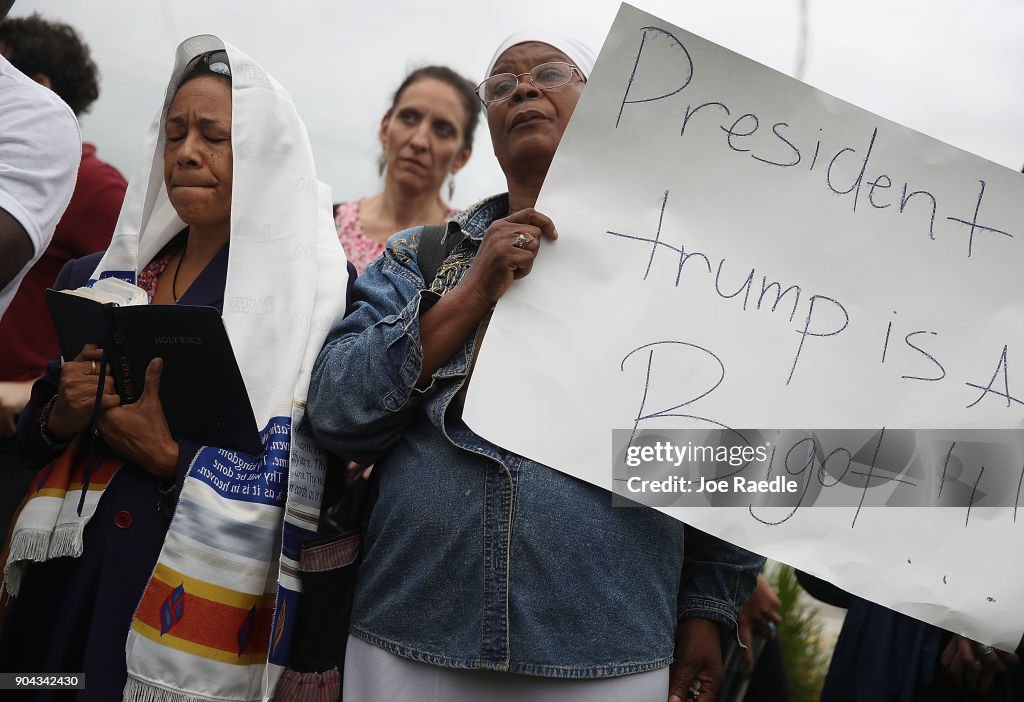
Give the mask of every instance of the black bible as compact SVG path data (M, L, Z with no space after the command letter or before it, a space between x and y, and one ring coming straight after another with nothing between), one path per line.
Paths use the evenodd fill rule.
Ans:
M103 302L104 293L91 288L72 291L47 290L47 301L65 361L73 360L88 342L102 347L123 405L135 402L143 392L147 366L154 357L164 359L160 386L160 399L172 436L197 443L259 455L262 447L250 401L219 312L213 307L174 305L150 305L112 295L116 301Z

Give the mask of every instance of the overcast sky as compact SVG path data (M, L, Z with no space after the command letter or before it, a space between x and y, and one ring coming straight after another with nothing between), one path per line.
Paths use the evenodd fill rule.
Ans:
M332 187L336 202L368 195L381 188L376 173L377 129L391 93L408 70L427 63L446 63L478 83L495 46L510 33L528 26L573 34L598 51L618 9L618 0L433 0L87 0L16 0L12 17L36 12L74 25L90 45L101 72L101 98L82 119L83 136L98 145L100 155L129 175L146 130L160 102L177 43L197 33L215 33L252 56L289 90L310 132L320 177ZM836 96L1018 171L1024 159L1024 0L807 0L808 32L805 81ZM788 74L796 74L801 0L636 0L633 4L670 22ZM473 158L456 179L455 204L462 208L478 198L505 189L485 128L481 125Z

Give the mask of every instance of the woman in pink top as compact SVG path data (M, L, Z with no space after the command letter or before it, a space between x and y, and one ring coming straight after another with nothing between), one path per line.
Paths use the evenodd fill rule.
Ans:
M341 204L335 212L339 237L348 258L360 273L383 252L385 241L394 233L417 225L442 223L458 213L438 194L442 184L465 165L472 153L472 140L480 115L472 84L449 68L441 66L426 66L410 73L394 94L391 106L381 120L380 137L382 148L379 167L384 178L384 191L359 200ZM449 180L449 199L452 186Z

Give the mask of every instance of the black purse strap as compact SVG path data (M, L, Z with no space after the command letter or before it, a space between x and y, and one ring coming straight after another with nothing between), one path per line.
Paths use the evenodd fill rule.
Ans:
M442 263L458 244L464 240L465 235L460 229L457 234L450 232L447 225L430 225L423 227L417 249L417 263L423 276L425 286L428 290L436 277Z

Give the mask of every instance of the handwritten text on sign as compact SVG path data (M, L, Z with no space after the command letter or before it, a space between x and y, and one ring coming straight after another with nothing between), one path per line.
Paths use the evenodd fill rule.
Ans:
M937 447L909 462L936 476L954 459L977 496L995 492L985 485L1016 485L1024 465L1015 459L982 466L934 436L936 430L1019 429L1024 421L1024 377L1014 371L1024 359L1024 277L1018 273L1024 250L1024 177L852 106L627 6L622 7L548 174L537 209L552 217L562 236L542 249L532 273L504 296L490 324L470 388L465 415L473 429L498 444L597 485L612 489L612 431L752 427L779 429L935 430L917 446ZM857 518L825 509L764 508L755 519L749 507L698 509L659 504L658 509L769 556L808 569L862 596L993 644L1016 645L1024 628L1024 568L1002 555L1020 550L1024 523L1004 498L998 507L971 500L970 520L960 508L858 506ZM861 460L868 482L879 475L869 455Z

